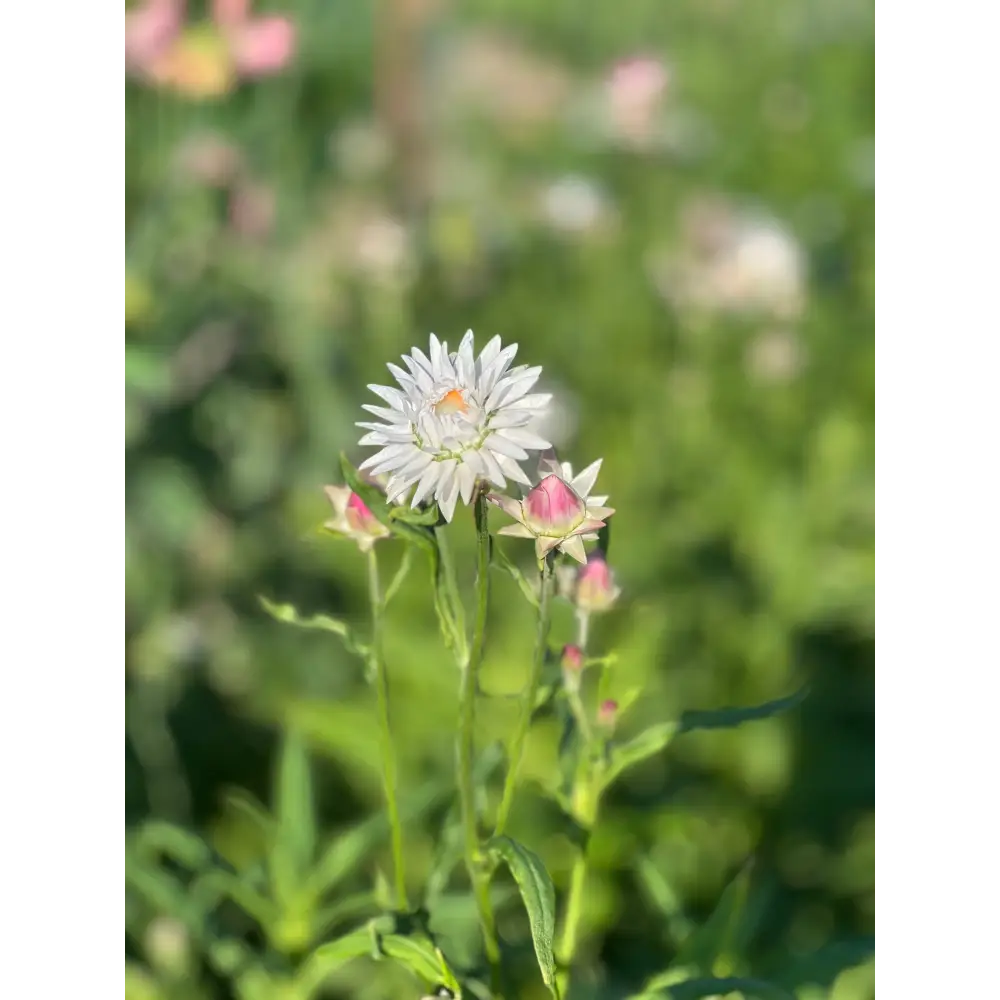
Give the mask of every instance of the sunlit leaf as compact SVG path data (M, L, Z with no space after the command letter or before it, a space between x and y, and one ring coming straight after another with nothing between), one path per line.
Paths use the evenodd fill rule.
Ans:
M317 834L309 756L305 740L297 728L289 727L285 732L275 778L274 796L277 818L277 831L270 858L270 865L276 898L287 901L298 894L312 866L317 846Z
M626 743L613 746L610 752L610 761L602 777L604 787L611 785L625 770L653 756L666 748L677 733L679 728L677 723L668 722L656 724Z
M539 601L538 595L522 572L509 558L500 544L493 544L493 554L499 566L505 570L516 583L522 594L531 606L537 609Z
M223 899L231 900L262 927L266 928L275 920L277 912L273 904L260 893L247 881L235 873L219 869L214 869L201 875L191 884L190 893L192 899L201 911L208 912L216 908Z
M379 935L370 923L337 940L321 945L311 954L300 969L296 984L300 995L309 997L336 970L356 958L381 954L409 969L428 984L457 983L454 974L448 966L440 952L428 944L395 934Z
M553 883L540 858L522 845L506 836L490 838L486 846L491 855L507 865L517 884L528 915L535 951L543 981L550 989L554 989L555 971L553 944L555 929L555 892Z
M389 518L394 521L400 521L410 524L424 526L436 526L441 519L438 507L435 503L421 509L414 509L407 505L390 505Z
M305 629L326 631L340 636L349 650L364 656L366 652L365 646L355 639L353 631L346 622L324 614L316 614L309 616L302 616L292 604L273 602L261 595L257 596L262 607L267 613L280 622Z
M191 871L197 871L211 864L214 858L214 853L209 845L197 835L165 821L149 820L142 825L134 835L135 849L140 857L148 861L156 861L160 855L165 855Z

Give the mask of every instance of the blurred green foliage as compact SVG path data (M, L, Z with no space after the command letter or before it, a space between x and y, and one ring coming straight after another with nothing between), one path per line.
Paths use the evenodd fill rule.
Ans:
M576 469L604 455L600 486L617 509L609 558L625 591L620 606L594 624L593 649L617 654L611 694L642 690L626 724L635 731L684 711L765 702L809 681L811 696L792 713L730 729L695 732L628 772L607 798L593 844L583 931L589 944L579 989L621 997L667 966L690 922L700 923L752 855L746 940L735 950L749 970L778 979L804 1000L867 1000L875 991L863 941L874 932L873 9L863 0L711 0L701 3L486 0L383 4L382 13L340 0L301 0L282 8L298 25L298 50L285 72L202 102L135 81L126 88L126 464L126 824L151 816L195 828L239 871L258 863L265 847L232 788L268 801L278 735L292 723L309 738L324 836L381 809L374 709L361 667L332 635L280 627L259 608L258 595L357 622L365 618L364 558L314 530L328 513L321 485L339 481L338 451L354 455L366 382L386 382L384 364L435 332L455 344L467 328L520 344L519 362L544 365L543 387L560 403L552 434ZM441 642L421 568L410 573L390 609L386 640L403 789L450 779L459 681ZM491 693L516 693L530 663L531 611L509 579L497 573L483 686ZM570 869L567 835L543 799L524 788L515 806L511 833L537 850L562 891ZM650 105L621 109L609 96L612 65L638 53L666 66L666 82ZM127 914L126 949L159 971L184 948L141 906ZM334 983L344 996L417 996L413 983L382 966L354 963ZM558 726L535 726L522 773L544 787L558 770ZM407 825L409 876L421 888L433 864L438 828L427 818ZM483 746L511 732L515 703L485 700L478 729ZM473 520L459 511L456 548L463 586L472 584ZM515 899L501 910L501 933L531 946ZM130 996L162 996L162 983L133 965ZM344 891L369 892L374 869L368 864ZM572 617L563 608L552 638L569 641ZM500 542L511 559L529 566L528 546ZM207 979L204 996L225 996L223 984ZM456 900L455 924L472 913Z

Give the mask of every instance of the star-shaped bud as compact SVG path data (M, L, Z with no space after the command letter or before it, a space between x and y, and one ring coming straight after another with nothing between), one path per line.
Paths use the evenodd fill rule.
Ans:
M498 534L535 539L536 556L540 559L554 549L560 549L582 564L587 562L583 543L584 537L591 536L606 524L604 520L615 512L613 508L591 505L577 493L571 485L555 473L549 473L519 501L507 496L488 494L487 499L502 509L518 523L500 528Z

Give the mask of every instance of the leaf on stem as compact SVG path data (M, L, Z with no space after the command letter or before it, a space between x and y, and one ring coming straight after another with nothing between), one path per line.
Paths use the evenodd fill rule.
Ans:
M808 686L804 686L793 694L755 706L728 707L711 710L690 710L681 714L679 733L702 729L731 728L750 722L766 719L790 710L802 703L809 694Z
M197 835L165 821L149 820L142 825L133 838L136 853L142 860L150 862L154 861L161 855L166 855L191 871L196 872L211 864L214 859L214 851Z
M522 594L533 608L537 609L539 604L538 595L522 572L509 558L498 543L493 548L493 552L500 567L504 569L516 583Z
M325 631L341 636L348 650L362 656L366 656L368 651L366 647L355 639L352 628L345 622L324 614L316 614L309 616L302 616L292 604L274 602L259 594L258 600L264 610L277 621L305 629Z
M527 912L535 951L543 981L553 991L555 984L555 960L553 950L553 942L555 930L555 890L550 876L538 856L511 838L502 835L491 838L486 845L486 849L495 860L505 863L516 881Z
M613 746L610 751L610 761L602 776L602 787L607 788L627 769L665 749L680 729L677 723L668 722L656 724L626 743Z

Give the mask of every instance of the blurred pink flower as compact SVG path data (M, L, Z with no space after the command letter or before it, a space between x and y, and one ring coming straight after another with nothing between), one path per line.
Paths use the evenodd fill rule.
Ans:
M229 44L230 52L239 75L250 78L264 76L280 71L289 63L294 53L296 42L295 26L290 19L282 16L266 16L254 18L250 16L250 0L212 0L212 17Z
M255 78L278 72L290 62L295 50L295 27L289 18L278 16L250 17L248 0L212 0L211 22L185 26L185 0L144 0L125 15L125 59L127 72L190 97L212 97L228 93L240 78Z
M606 83L612 126L621 138L632 144L644 145L652 138L659 104L670 82L670 75L667 68L659 58L647 56L636 56L617 63L612 69Z

